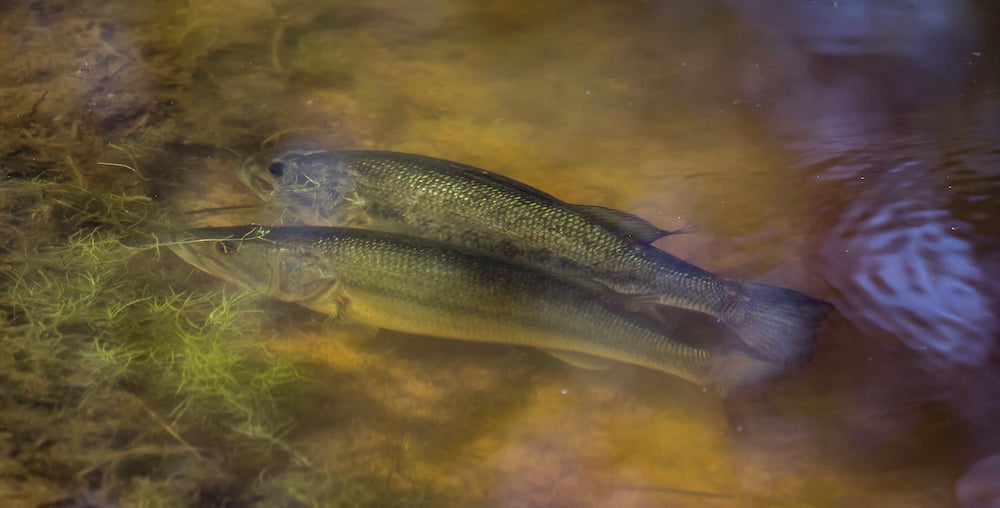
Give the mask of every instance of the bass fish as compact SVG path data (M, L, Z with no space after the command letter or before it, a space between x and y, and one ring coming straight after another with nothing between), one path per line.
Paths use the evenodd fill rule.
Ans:
M238 226L194 229L175 235L169 247L185 261L210 274L260 292L272 298L295 303L350 322L409 333L453 339L536 347L577 366L598 367L603 359L629 363L665 372L723 394L776 373L774 363L757 358L751 352L732 349L719 354L663 334L661 324L643 315L618 309L596 290L535 269L425 239L377 231L346 228Z
M713 316L734 330L748 346L775 362L786 365L800 361L812 353L819 324L832 308L830 304L790 289L720 277L650 245L654 241L678 231L664 231L634 215L604 207L572 204L499 174L442 159L385 151L317 151L248 157L240 169L240 179L259 196L284 212L287 224L299 222L316 226L350 226L405 233L452 244L575 279L592 279L621 295L633 309L658 304L701 312Z

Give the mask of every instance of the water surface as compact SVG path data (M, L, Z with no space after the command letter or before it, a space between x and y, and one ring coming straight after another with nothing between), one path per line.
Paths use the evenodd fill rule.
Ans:
M397 500L418 490L430 506L947 506L990 506L977 488L999 497L996 423L1000 417L997 230L1000 165L995 24L986 2L918 0L884 3L783 1L749 8L740 2L458 2L218 1L143 4L74 2L3 7L4 43L16 53L3 92L15 106L5 115L4 171L14 177L33 177L76 156L86 177L114 188L139 183L125 168L96 164L111 161L141 170L141 183L164 209L187 210L255 203L234 177L241 157L263 148L393 149L450 159L504 173L565 200L629 210L666 229L697 223L699 233L666 238L656 245L721 275L785 285L836 304L811 363L726 402L667 376L624 365L607 372L580 371L532 350L451 342L384 332L368 339L281 304L262 304L281 333L261 338L277 354L306 366L316 392L285 439L312 463L377 480ZM267 220L247 210L198 216L199 222L218 225ZM59 147L31 145L41 131L63 140Z

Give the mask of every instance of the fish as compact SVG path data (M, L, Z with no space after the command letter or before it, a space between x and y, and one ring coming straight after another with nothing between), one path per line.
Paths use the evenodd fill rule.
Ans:
M776 372L774 364L746 350L720 348L716 351L663 333L661 324L646 316L618 308L601 294L604 288L591 287L516 263L419 237L355 228L295 226L231 226L187 229L175 233L166 245L184 261L207 273L278 300L292 302L335 318L343 323L449 339L535 347L579 367L606 368L613 361L628 363L671 374L724 396L747 385L768 378Z
M708 314L732 329L747 346L778 364L797 365L810 357L814 349L819 326L833 307L829 303L791 289L721 277L650 245L662 238L688 230L663 230L635 215L606 207L567 203L547 193L497 173L446 160L419 155L387 151L355 150L351 151L291 151L251 155L240 165L239 178L257 195L284 215L281 223L368 228L414 235L452 244L575 279L595 280L621 296L626 305L656 314L656 306L676 307Z

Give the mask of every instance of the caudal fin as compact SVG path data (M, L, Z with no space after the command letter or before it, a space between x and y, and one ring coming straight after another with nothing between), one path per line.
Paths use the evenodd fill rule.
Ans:
M815 346L818 326L833 308L831 304L790 289L750 282L741 282L744 290L740 303L725 316L725 322L738 334L745 344L768 360L778 364L788 366L800 363L811 355Z
M788 370L788 366L783 364L766 359L754 352L740 347L726 347L713 352L709 364L709 376L708 387L722 398L747 386L779 376Z

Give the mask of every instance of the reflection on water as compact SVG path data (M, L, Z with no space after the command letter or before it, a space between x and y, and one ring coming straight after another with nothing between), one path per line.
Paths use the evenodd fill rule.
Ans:
M808 2L499 2L327 2L214 0L205 2L114 3L74 2L0 7L12 64L2 83L13 113L3 115L2 160L6 175L34 177L73 159L90 180L127 188L137 181L126 169L95 163L108 160L140 170L158 206L189 210L255 202L234 177L239 160L262 145L391 149L453 159L506 174L571 202L599 204L631 211L666 229L696 222L700 233L667 238L657 245L720 274L785 285L833 301L838 307L810 364L729 402L727 406L681 382L625 365L608 372L580 371L531 351L388 334L357 340L306 312L274 304L267 316L283 331L268 347L305 367L313 394L288 416L297 425L282 437L312 464L362 476L397 496L435 506L989 506L998 499L1000 392L997 312L1000 305L997 217L1000 165L995 39L988 2L936 0ZM252 211L198 215L200 222L219 224L267 220ZM263 485L287 465L275 463L274 470L245 473L247 484ZM187 275L169 283L179 288L217 282ZM16 438L32 444L39 437L0 434L0 451ZM727 413L743 425L742 433L728 427Z
M976 86L996 60L983 63L983 27L974 23L972 2L916 1L844 4L833 10L809 8L806 4L735 7L767 37L765 46L788 56L769 77L780 76L767 92L751 81L755 93L786 92L775 100L767 121L784 139L790 160L823 183L817 191L819 211L833 220L820 234L819 262L812 265L837 292L834 302L865 339L912 362L906 377L887 376L878 389L863 389L863 406L882 406L886 414L900 413L888 430L914 432L922 424L917 416L929 404L943 403L948 412L958 413L971 458L1000 446L991 424L1000 414L997 366L998 306L997 264L994 260L995 211L983 213L983 202L996 200L995 180L1000 174L1000 154L989 140L997 138L997 103L976 98L982 89ZM992 506L999 502L1000 479L988 458L968 470L958 486L958 501L965 506Z
M823 260L835 273L851 275L829 279L840 292L843 303L840 307L853 321L866 327L886 329L907 347L923 352L929 361L941 368L987 364L994 349L997 323L990 291L992 281L978 261L974 243L976 234L971 225L947 210L946 189L920 176L926 169L917 162L890 168L874 175L840 217L839 222L826 239Z

